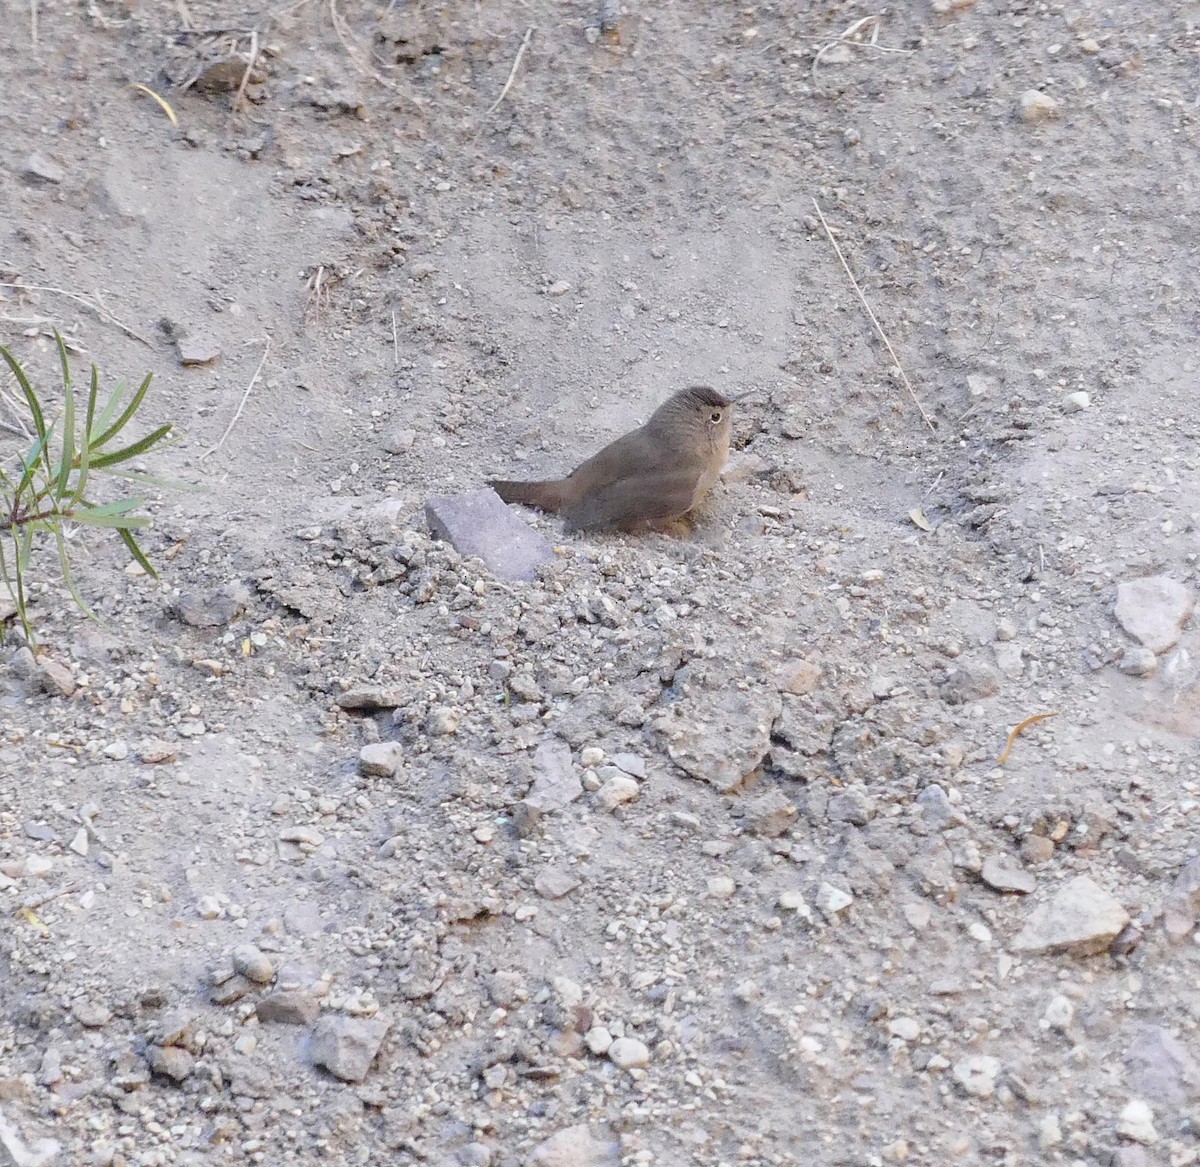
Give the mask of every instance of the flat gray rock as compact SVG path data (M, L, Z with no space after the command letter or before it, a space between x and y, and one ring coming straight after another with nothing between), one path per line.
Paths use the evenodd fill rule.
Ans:
M570 748L563 742L557 739L548 739L539 744L535 752L533 761L534 777L533 783L524 801L536 810L542 812L560 810L582 795L583 789L580 779L573 766Z
M1014 860L1007 856L990 856L983 861L981 875L983 882L997 891L1020 894L1029 894L1036 890L1036 880Z
M1079 876L1069 881L1051 900L1035 909L1022 930L1012 942L1012 951L1026 953L1067 953L1073 956L1085 956L1103 952L1129 922L1129 916L1119 901L1087 876Z
M449 542L461 555L480 558L494 575L504 580L532 580L537 568L554 560L554 549L544 538L517 517L490 487L456 496L430 496L425 507L427 522L434 537Z
M28 183L61 184L65 179L66 175L63 167L49 157L38 152L34 152L29 155L22 164L20 170L21 177Z
M1175 645L1179 639L1183 625L1191 614L1195 605L1195 597L1191 589L1177 581L1164 576L1155 576L1119 583L1114 614L1124 630L1146 648L1158 654L1165 652Z

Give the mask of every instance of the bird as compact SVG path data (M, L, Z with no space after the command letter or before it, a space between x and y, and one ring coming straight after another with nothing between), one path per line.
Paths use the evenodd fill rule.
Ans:
M562 479L539 481L490 480L488 484L504 502L520 504L563 515L569 532L614 527L631 532L665 527L693 511L715 483L728 459L734 401L709 386L692 386L674 394L659 406L644 425L613 441Z

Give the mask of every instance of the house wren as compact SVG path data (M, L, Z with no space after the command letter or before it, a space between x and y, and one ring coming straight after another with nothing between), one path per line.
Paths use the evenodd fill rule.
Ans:
M568 531L615 526L628 531L644 530L683 517L698 505L716 481L728 458L733 402L710 387L691 387L673 395L654 412L643 426L615 440L562 479L532 482L491 480L489 484L505 502L519 503L564 515Z

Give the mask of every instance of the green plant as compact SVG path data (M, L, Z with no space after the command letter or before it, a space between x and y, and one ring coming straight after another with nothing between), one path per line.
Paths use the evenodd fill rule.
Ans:
M142 407L152 379L148 374L130 398L126 385L119 385L101 404L98 369L93 363L81 425L66 346L56 330L55 334L61 364L64 402L61 415L48 424L43 404L20 363L4 345L0 350L20 389L33 424L33 442L11 474L0 467L0 576L14 604L28 643L36 645L27 607L27 575L36 538L49 533L56 543L63 580L76 604L87 616L96 617L78 591L68 556L68 539L71 523L115 529L134 559L153 577L157 574L136 541L133 531L149 525L149 517L134 513L145 504L143 498L123 498L96 503L92 496L98 476L105 475L143 483L151 481L146 475L121 467L166 440L173 427L168 423L123 446L115 442Z

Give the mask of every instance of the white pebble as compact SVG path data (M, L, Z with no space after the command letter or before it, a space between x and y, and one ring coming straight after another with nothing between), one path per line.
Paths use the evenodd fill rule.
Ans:
M853 896L846 892L824 881L818 888L815 899L816 905L826 916L831 918L848 907L853 903Z
M217 919L222 913L222 908L215 896L207 895L209 896L202 896L198 901L196 907L197 913L202 919L209 920Z
M1060 994L1056 994L1051 999L1042 1017L1042 1023L1045 1027L1060 1031L1064 1031L1068 1029L1073 1021L1075 1006L1068 998Z
M1130 1100L1122 1110L1118 1120L1116 1129L1118 1134L1144 1145L1156 1143L1160 1137L1153 1124L1153 1112L1149 1104L1137 1098Z
M977 1097L990 1098L995 1092L996 1081L1001 1069L1001 1061L997 1058L985 1055L973 1055L953 1065L953 1076L958 1081L965 1093Z
M631 1069L643 1067L650 1062L650 1053L648 1048L643 1042L632 1038L623 1037L614 1040L608 1049L607 1054L610 1060L621 1069Z
M1049 95L1038 90L1031 89L1021 94L1019 109L1021 120L1030 124L1053 119L1058 117L1060 112L1060 106L1057 100Z
M707 879L707 891L710 898L726 900L732 897L736 891L736 884L732 878L725 876L714 876Z
M612 811L617 806L636 798L640 789L637 781L624 775L618 775L609 778L600 788L597 795L598 802L606 810Z

